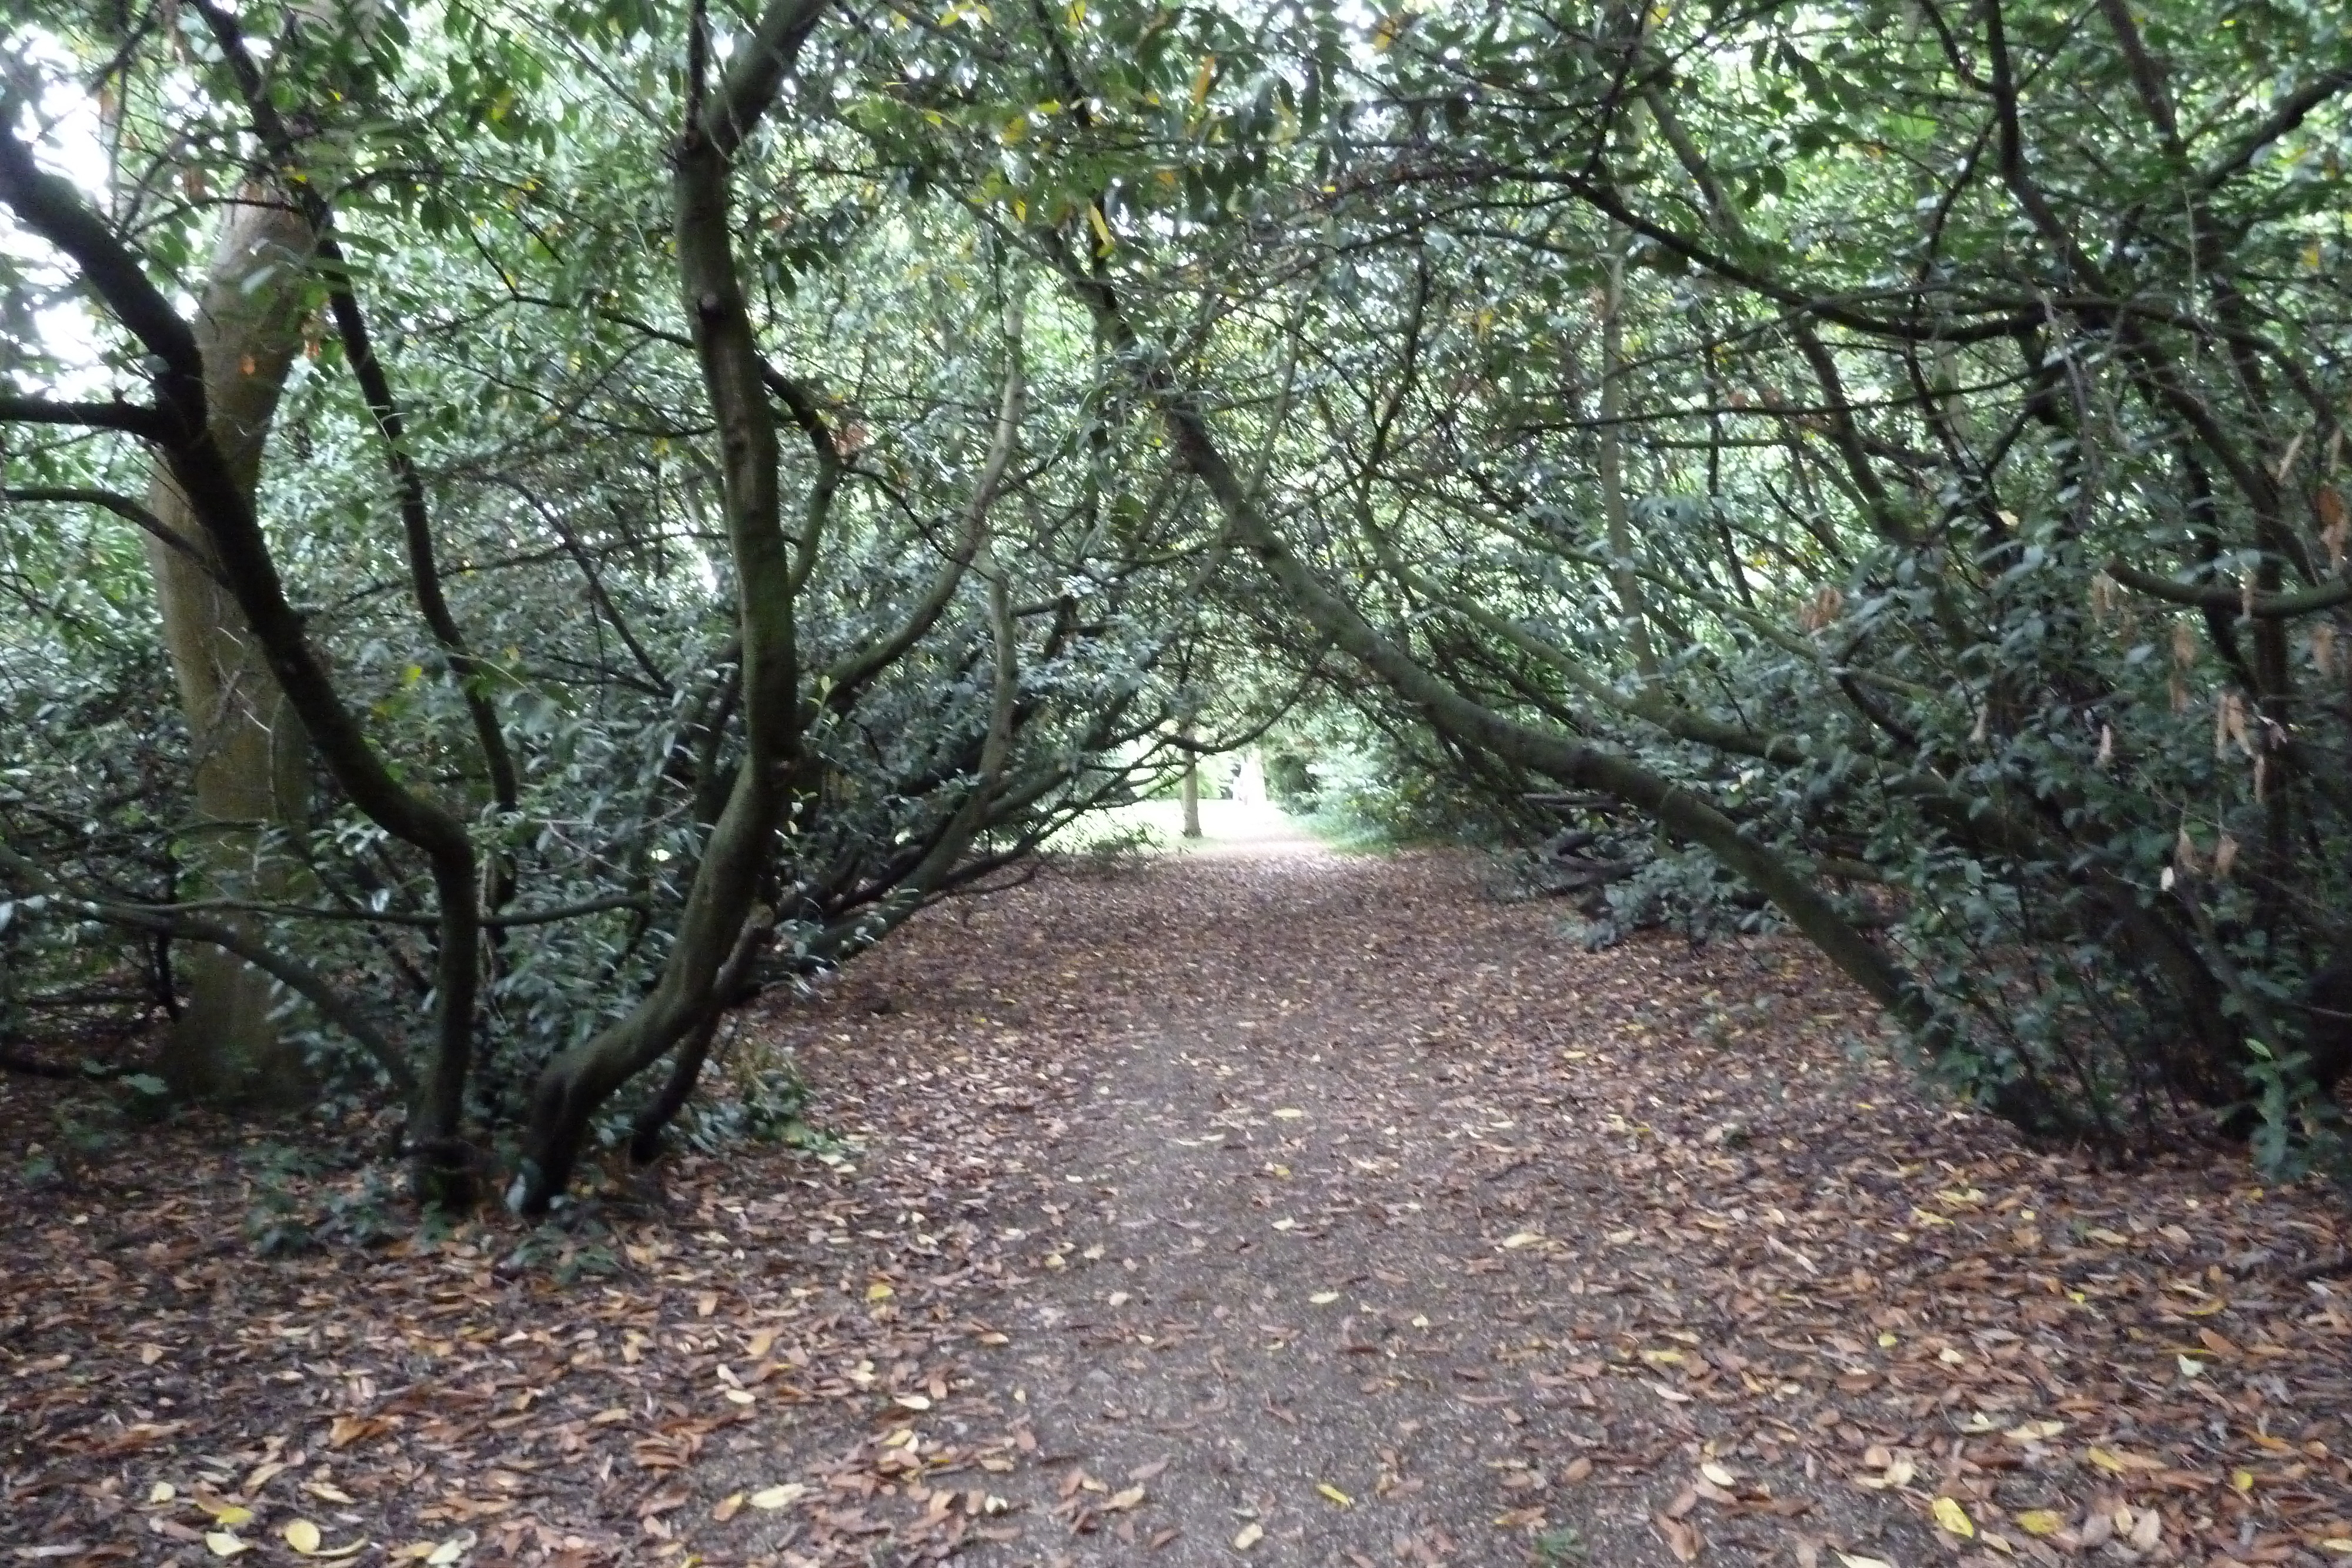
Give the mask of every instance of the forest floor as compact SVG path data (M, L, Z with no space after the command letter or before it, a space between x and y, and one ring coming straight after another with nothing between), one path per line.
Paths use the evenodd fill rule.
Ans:
M814 1149L754 1145L597 1178L602 1191L536 1233L495 1215L382 1244L257 1256L253 1230L361 1223L366 1172L312 1169L287 1147L197 1118L126 1135L109 1152L72 1092L17 1078L0 1085L0 1134L11 1149L0 1264L0 1552L56 1563L257 1561L854 1564L1538 1564L2325 1563L2352 1558L2352 1305L2341 1195L2314 1186L2263 1191L2238 1155L2193 1151L2119 1174L1939 1100L1885 1054L1864 1007L1793 942L1644 939L1591 955L1561 933L1557 906L1497 901L1466 855L1349 856L1268 834L1109 872L1067 868L930 913L821 994L750 1020L734 1059L789 1049L813 1088Z

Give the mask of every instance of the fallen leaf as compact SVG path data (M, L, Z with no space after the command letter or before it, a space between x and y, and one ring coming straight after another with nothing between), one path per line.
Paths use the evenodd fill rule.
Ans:
M2136 1469L2160 1470L2167 1468L2163 1461L2123 1451L2094 1446L2087 1449L2088 1461L2096 1467L2119 1476Z
M1253 1521L1244 1525L1233 1539L1233 1546L1237 1551L1247 1552L1264 1537L1264 1531L1257 1522Z
M1339 1300L1339 1293L1331 1290L1313 1293L1309 1298L1311 1304L1327 1305Z
M1937 1525L1948 1532L1964 1539L1972 1539L1976 1533L1974 1523L1959 1502L1948 1496L1937 1496L1931 1506L1931 1513Z
M2064 1519L2056 1512L2044 1509L2025 1511L2013 1516L2013 1522L2021 1529L2036 1537L2053 1536L2065 1528Z
M299 1518L285 1525L282 1534L287 1543L293 1551L305 1555L315 1553L321 1544L322 1536L319 1527L310 1521Z
M1701 1552L1701 1542L1696 1530L1685 1521L1661 1513L1654 1516L1654 1522L1676 1560L1683 1563L1696 1562Z
M772 1511L787 1507L809 1494L811 1489L803 1483L783 1483L752 1491L748 1500L752 1507L762 1510Z
M1328 1483L1318 1482L1317 1491L1335 1505L1344 1508L1353 1506L1354 1500L1350 1495Z
M226 1558L251 1550L251 1543L226 1531L207 1531L203 1538L205 1545L214 1555Z
M730 1494L720 1501L713 1510L712 1518L716 1522L724 1523L730 1520L738 1513L748 1500L745 1492L740 1490Z
M1703 1463L1699 1468L1701 1475L1712 1484L1719 1488L1729 1489L1736 1485L1736 1477L1727 1468L1717 1462L1710 1460Z

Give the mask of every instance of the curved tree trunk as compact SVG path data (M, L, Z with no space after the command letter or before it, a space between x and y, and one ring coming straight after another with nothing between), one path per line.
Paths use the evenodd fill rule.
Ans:
M168 653L178 682L190 741L194 811L187 831L205 895L279 900L289 891L296 865L277 840L302 829L307 805L307 746L302 730L218 571L201 521L168 470L159 464L149 484L148 510L186 544L178 549L151 537L147 546ZM257 486L263 447L301 336L299 294L312 237L299 214L258 192L230 206L194 327L204 363L212 434L236 483L249 497ZM190 994L162 1052L161 1073L181 1094L229 1103L281 1106L299 1103L310 1090L298 1050L281 1035L274 1017L278 987L268 976L218 947L200 944L181 960Z
M535 1087L521 1165L507 1200L520 1213L541 1214L567 1184L595 1111L619 1086L693 1035L713 1009L723 964L741 933L772 857L798 752L799 675L794 601L799 580L782 524L779 432L768 402L768 381L730 225L735 154L771 106L803 43L821 16L826 0L772 0L708 101L709 38L698 6L689 44L689 105L685 130L673 152L674 233L684 299L720 448L722 508L735 578L745 746L727 801L706 841L665 968L652 990L629 1014L547 1063ZM822 484L814 495L802 544L803 566L813 553L833 492Z

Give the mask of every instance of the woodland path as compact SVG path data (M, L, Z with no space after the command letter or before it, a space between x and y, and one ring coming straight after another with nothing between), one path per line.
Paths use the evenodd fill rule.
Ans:
M2317 1188L2263 1193L2231 1155L2198 1155L2119 1178L1937 1100L1871 1043L1864 1013L1793 943L1648 938L1591 955L1561 933L1557 906L1496 902L1470 856L1346 857L1277 833L1104 873L1068 868L929 914L817 998L754 1020L751 1034L793 1049L833 1147L680 1158L655 1182L615 1175L562 1227L528 1236L488 1216L434 1242L255 1260L234 1234L257 1187L250 1141L194 1124L160 1133L142 1170L12 1196L7 1306L0 1313L0 1538L61 1561L208 1562L220 1528L280 1562L289 1524L374 1542L357 1562L809 1563L1522 1564L2342 1562L2352 1551L2352 1289L2323 1271L2346 1241L2338 1199ZM352 1176L269 1188L298 1207L349 1193ZM0 1113L18 1124L54 1112L12 1083Z

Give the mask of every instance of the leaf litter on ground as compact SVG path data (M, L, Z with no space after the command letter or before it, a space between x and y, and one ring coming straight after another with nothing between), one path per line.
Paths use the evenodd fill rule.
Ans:
M1476 862L1454 853L1351 859L1280 843L1247 856L1169 858L1108 876L1070 868L932 912L831 986L751 1021L810 1078L821 1150L755 1146L602 1177L564 1228L532 1233L490 1215L376 1248L256 1258L242 1231L257 1183L239 1132L199 1118L143 1134L141 1159L14 1177L0 1328L0 1477L11 1549L28 1562L196 1563L250 1552L446 1564L1232 1562L1431 1563L2316 1563L2352 1560L2352 1312L2340 1199L2315 1186L2264 1190L2233 1152L2192 1149L2123 1172L2047 1149L1918 1087L1880 1046L1864 1006L1793 941L1644 939L1588 955L1541 908L1482 898ZM6 1080L0 1112L20 1146L53 1138L58 1087Z

